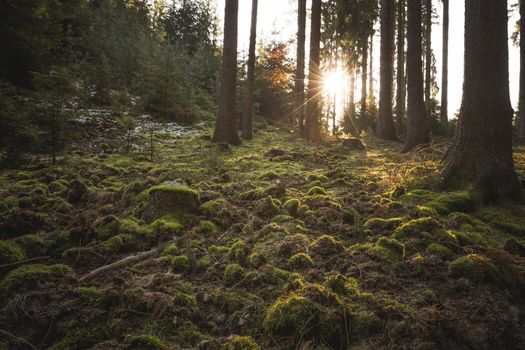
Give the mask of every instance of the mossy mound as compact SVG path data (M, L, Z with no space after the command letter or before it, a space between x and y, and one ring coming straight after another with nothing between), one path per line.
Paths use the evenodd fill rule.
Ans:
M4 240L0 240L0 265L14 263L22 260L26 258L26 254L24 250L17 244L11 241Z
M439 195L428 203L427 202L427 206L437 211L439 214L444 215L454 212L467 212L473 209L474 205L472 198L468 192L453 192Z
M381 237L376 243L376 244L368 249L369 254L382 260L387 261L393 262L401 260L405 255L405 246L401 243L396 240L385 237Z
M259 350L260 348L258 344L256 343L254 339L248 336L231 336L226 340L226 344L221 347L221 350Z
M120 227L121 223L119 219L113 215L109 215L99 219L95 221L94 230L100 240L105 240L118 234Z
M304 253L297 253L289 258L288 263L291 268L296 269L304 269L309 268L313 266L313 262L311 257L308 254Z
M284 203L284 208L288 211L291 216L296 217L298 216L301 203L298 199L293 198L288 200Z
M48 265L40 264L30 264L28 265L20 266L14 270L10 271L0 283L0 291L4 290L9 290L13 292L18 289L35 287L33 286L40 282L44 282L53 281L67 277L74 277L74 271L69 266L61 264Z
M323 235L311 244L310 248L313 253L320 256L324 257L328 257L336 255L341 253L345 251L345 248L341 242L332 236L327 235Z
M154 234L158 237L180 236L182 234L183 226L175 219L169 216L165 216L154 221L149 225Z
M232 286L240 282L245 276L245 270L240 265L233 263L228 265L227 265L224 271L223 278L224 284L227 286Z
M375 231L388 231L393 230L403 223L403 219L401 218L387 218L389 219L381 218L371 218L364 223L363 227L370 230Z
M449 263L448 271L451 276L457 278L466 278L477 283L488 280L495 277L497 274L497 269L493 263L487 258L478 254L468 254L468 255L460 257Z
M309 196L320 195L326 195L326 191L321 187L319 186L315 186L311 188L310 188L307 193Z
M199 194L198 192L187 187L167 185L161 185L150 188L147 192L149 198L143 211L143 218L148 222L150 222L166 215L171 215L184 216L190 213L197 213L199 208Z
M165 350L166 348L162 341L156 337L151 335L142 335L138 336L134 336L130 338L129 343L127 350Z
M432 243L427 246L426 251L427 254L435 255L440 257L444 259L451 259L454 255L454 253L448 248L438 243Z
M431 233L438 229L442 226L434 219L429 217L425 217L409 221L396 228L393 235L396 238L416 238L420 237L424 233Z
M215 236L219 234L219 230L215 224L211 221L207 220L204 220L200 221L198 226L199 232L205 235L208 235Z

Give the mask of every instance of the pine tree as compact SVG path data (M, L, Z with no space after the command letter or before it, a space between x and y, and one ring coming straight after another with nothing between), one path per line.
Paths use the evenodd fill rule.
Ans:
M242 119L242 137L246 140L250 140L252 137L252 128L253 106L254 80L255 80L255 51L256 41L257 19L258 0L252 0L251 29L250 34L249 55L248 60L246 89L245 104Z
M297 63L295 81L295 89L294 112L291 117L296 120L292 120L292 125L297 124L299 133L302 133L304 126L304 116L305 110L304 105L305 95L304 88L305 84L304 80L305 76L305 42L306 36L305 32L306 28L306 0L298 0L298 22L297 45Z
M308 140L312 142L319 143L321 140L321 112L320 107L322 88L322 75L320 67L320 46L321 24L321 0L312 0L311 23L310 52L308 93L307 112L307 116L305 128L305 135Z

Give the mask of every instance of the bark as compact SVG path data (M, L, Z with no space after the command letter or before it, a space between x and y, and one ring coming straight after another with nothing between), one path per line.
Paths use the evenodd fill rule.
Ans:
M394 5L391 0L382 0L381 5L381 36L380 59L380 90L379 113L377 128L377 136L387 140L397 140L393 118L392 102L394 54Z
M304 115L305 111L304 104L305 94L304 90L305 86L304 80L305 76L305 42L306 36L305 32L306 28L306 0L298 0L298 22L297 45L297 63L295 85L295 113L291 116L297 120L292 120L292 126L297 122L299 132L303 134L304 124Z
M369 67L370 77L369 82L369 86L368 97L370 101L374 101L375 97L375 91L373 74L374 74L373 56L374 48L374 30L372 30L372 32L370 36L370 40Z
M242 120L242 137L246 140L252 139L253 98L255 75L255 52L256 42L257 20L258 0L252 0L251 26L248 63L247 72L247 81L245 103Z
M408 101L408 108L407 137L405 146L403 151L407 152L421 144L430 142L429 127L429 123L425 109L423 85L422 52L421 31L422 13L421 0L408 0L407 43L407 73L408 87L407 91Z
M368 69L368 35L363 38L362 56L361 65L361 82L362 80L361 89L361 101L360 118L359 123L361 128L366 125L367 111L367 104L368 100L367 91Z
M449 0L443 0L443 35L442 64L442 73L441 96L441 126L445 134L449 133L448 132L448 62L449 28Z
M354 65L352 60L349 65L350 69L349 73L349 87L348 102L348 106L347 110L345 114L344 127L344 133L350 133L354 134L357 136L359 133L358 129L355 124L355 81L356 77ZM363 130L365 128L359 127Z
M519 138L521 142L525 141L525 0L521 0L520 3L520 92L519 101L520 123Z
M445 163L442 174L444 187L456 187L471 184L479 197L485 201L497 200L503 197L519 198L520 192L520 185L514 169L512 153L512 125L513 111L511 106L509 93L507 7L507 0L465 0L465 58L463 96L457 133L452 145L444 159Z
M311 23L310 52L308 88L307 116L305 128L306 137L309 141L317 143L321 142L321 110L320 102L322 90L322 74L320 68L320 51L321 17L321 0L312 0Z
M425 102L427 117L430 121L430 111L431 87L432 73L431 75L432 63L432 51L431 44L432 22L432 0L425 0L425 26L424 24L425 32L425 96Z
M404 0L398 0L397 23L397 74L396 79L397 84L396 105L396 129L398 134L401 134L404 130L404 122L406 111L406 87L405 64L405 45L406 1Z
M224 35L223 56L222 62L219 107L214 134L212 140L215 142L224 142L234 145L242 143L237 133L236 118L236 87L237 65L237 38L238 26L237 22L238 18L238 0L226 0L225 5Z

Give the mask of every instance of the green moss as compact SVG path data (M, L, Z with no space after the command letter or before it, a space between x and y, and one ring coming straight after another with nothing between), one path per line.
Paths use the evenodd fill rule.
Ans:
M119 233L120 226L121 224L119 219L112 215L109 215L95 221L94 230L97 235L99 239L104 240L109 238Z
M20 203L18 198L13 196L9 196L5 198L4 198L1 203L0 206L4 208L0 208L8 211L19 207Z
M129 344L126 350L162 350L166 349L165 345L163 344L161 340L154 336L150 335L142 335L138 336L134 336L129 340Z
M168 185L161 185L153 187L146 191L147 195L147 201L143 209L142 215L145 220L149 222L167 215L174 215L182 220L187 214L192 214L198 211L200 202L199 197L199 192L196 191L187 187Z
M110 253L115 253L132 250L136 245L132 235L128 234L119 234L112 237L102 242L102 246Z
M193 309L197 307L197 302L195 297L182 292L176 292L172 297L172 302L175 307L179 307L184 308Z
M412 237L416 238L421 236L422 233L431 233L436 229L440 228L440 224L435 220L429 217L421 218L409 221L396 228L393 235L396 238Z
M308 254L304 253L297 253L289 258L288 263L291 268L298 269L304 269L309 268L313 266L313 262L311 258Z
M525 220L523 220L523 213L519 213L522 215L517 215L510 210L504 208L492 207L484 207L478 214L479 217L490 225L506 233L514 235L520 237L525 237Z
M280 175L273 171L268 171L260 174L256 179L260 181L277 179Z
M405 254L405 246L396 240L394 239L390 239L385 237L381 237L376 243L376 244L368 249L369 254L378 258L381 260L393 262L401 260Z
M247 336L231 336L226 340L226 344L220 349L223 350L259 350L260 348L258 344L251 337Z
M229 216L229 211L227 207L226 201L222 198L218 199L212 200L206 202L200 206L199 211L202 214L210 218L216 218L224 216Z
M316 324L318 316L316 306L309 300L303 296L295 294L292 294L287 297L276 301L268 310L265 317L263 325L267 331L281 335L300 334L306 331L308 326L311 326Z
M487 280L495 276L497 272L497 269L489 259L479 254L468 254L468 255L460 257L449 263L448 271L452 277L461 278L466 278L478 283L482 281Z
M77 287L74 291L77 295L83 302L91 305L100 306L107 300L107 296L106 292L100 289L93 287Z
M40 256L46 253L48 243L46 241L41 235L35 234L24 235L20 236L15 239L17 244L25 251L28 256ZM0 257L3 255L0 253Z
M267 194L265 189L261 187L256 187L258 188L253 189L243 192L240 194L240 198L244 200L255 200L264 198Z
M40 264L30 264L21 266L9 272L0 284L0 290L13 290L24 285L28 285L36 281L48 281L54 279L59 279L68 276L72 277L74 275L74 271L69 266L61 264L48 265Z
M180 256L175 256L170 259L172 269L176 272L185 272L191 269L191 263L187 256L183 255L178 255Z
M26 254L24 250L17 244L11 241L4 240L0 240L0 265L4 264L8 264L20 261L26 259Z
M299 208L301 204L299 200L294 198L287 200L284 204L284 208L289 212L291 216L296 217L297 217L299 212Z
M231 246L227 255L227 257L230 261L235 262L236 262L242 265L246 265L248 261L248 257L250 253L250 249L246 243L246 242L242 240L239 240L236 242Z
M163 217L158 219L154 221L150 224L150 228L157 237L180 236L184 227L174 218L167 216Z
M353 278L348 278L337 272L332 273L328 274L325 280L324 285L337 294L343 296L350 296L358 293L359 289L358 282Z
M326 195L326 191L321 187L318 186L314 186L308 190L307 195L311 196L316 195Z
M309 182L318 181L321 183L327 183L331 180L326 176L321 174L309 174L306 179Z
M53 193L57 193L67 191L70 185L68 181L64 179L60 179L52 182L48 185L48 190Z
M360 339L365 337L369 334L381 331L383 324L382 320L372 311L358 311L352 313L353 322L352 329L352 336L356 339Z
M382 231L393 230L404 222L402 218L387 218L389 219L381 218L371 218L364 223L363 228L375 231Z
M219 234L219 230L216 225L212 222L208 220L201 220L198 226L200 234L201 233L207 235L215 236Z
M342 243L338 240L332 236L327 235L323 235L312 243L310 249L311 247L312 252L316 254L321 256L328 257L336 255L342 253L345 249Z
M180 186L164 185L161 185L152 187L147 191L149 195L156 193L154 192L166 192L179 193L194 197L192 198L198 202L199 198L199 192L192 189L188 187Z
M223 280L226 286L232 286L236 284L242 280L245 276L245 271L240 265L233 263L228 265L227 265L224 271L223 278Z
M345 224L349 224L352 225L356 223L356 218L357 218L359 214L354 210L350 210L344 209L342 211L342 220Z
M175 243L171 243L162 251L161 256L175 256L180 254L179 248L178 247Z
M474 206L472 198L468 192L453 192L451 193L441 194L426 204L429 207L436 210L440 214L445 215L454 212L463 212L471 210Z
M449 259L453 257L454 253L448 248L438 243L432 243L427 246L426 251L427 254L435 255L440 257L444 259Z

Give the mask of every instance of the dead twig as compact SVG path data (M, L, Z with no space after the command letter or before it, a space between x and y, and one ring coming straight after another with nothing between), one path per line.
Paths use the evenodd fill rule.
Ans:
M5 264L0 265L0 269L2 268L16 266L25 264L31 262L39 260L49 259L49 256L43 256L41 257L35 257L19 261Z

